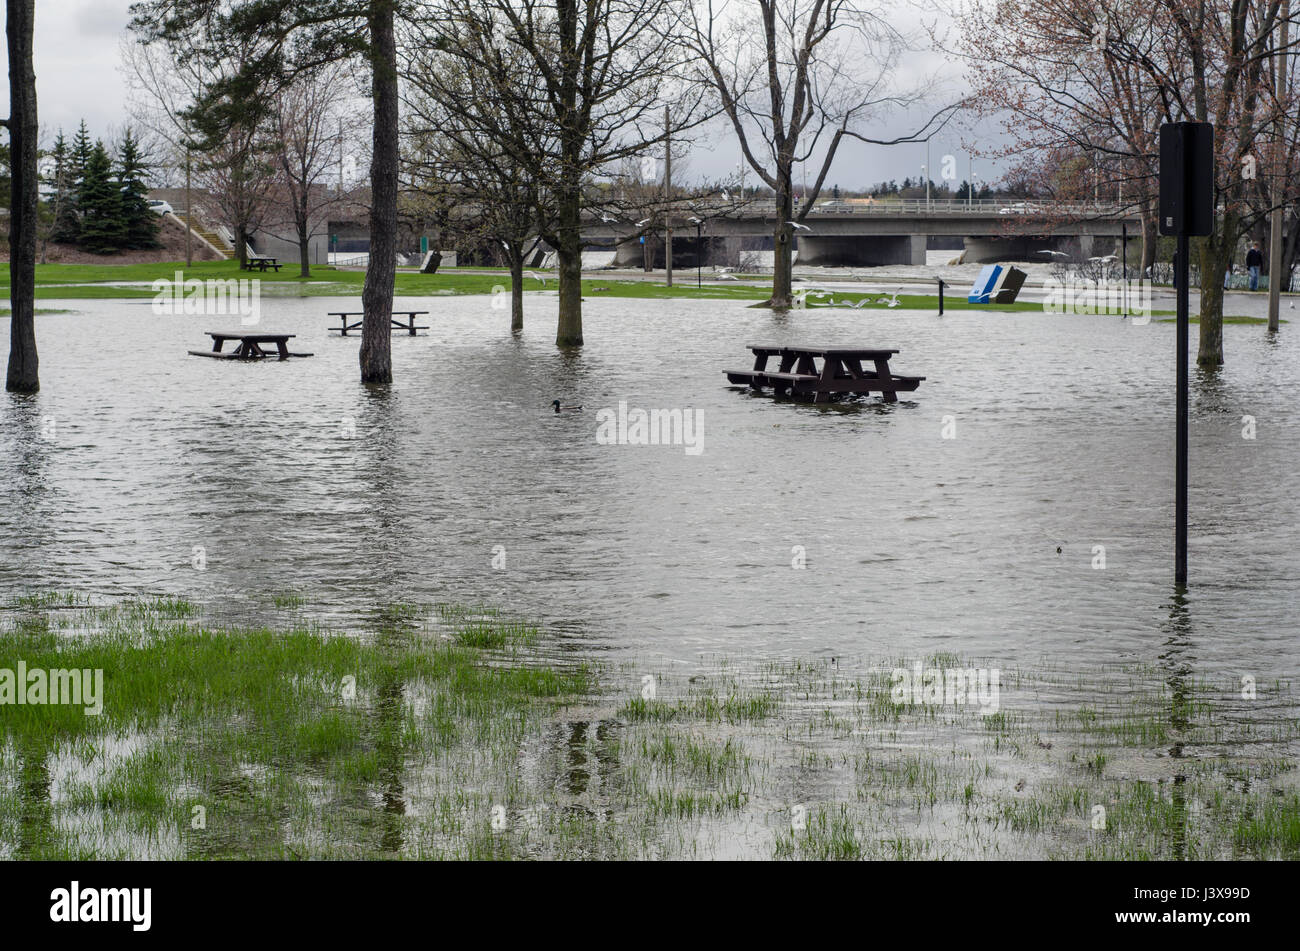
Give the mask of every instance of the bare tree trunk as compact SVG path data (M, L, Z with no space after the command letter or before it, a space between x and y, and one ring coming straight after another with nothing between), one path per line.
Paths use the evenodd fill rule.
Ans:
M581 305L582 251L579 184L566 182L557 202L556 250L558 261L559 309L556 343L561 347L577 347L583 345Z
M1207 369L1223 365L1223 282L1237 242L1239 222L1235 215L1227 214L1220 229L1200 241L1199 254L1201 271L1198 365Z
M511 291L511 333L520 333L523 329L523 257L522 248L512 243L508 249L509 264L512 284Z
M398 91L393 0L372 0L370 11L370 33L373 79L373 153L371 169L372 195L368 264L363 291L363 331L359 357L362 383L389 384L392 380L391 343L391 316L395 275L398 174Z
M559 288L559 316L556 342L559 347L578 347L583 345L582 318L581 314L582 286L581 238L576 228L562 227L559 231L560 244L557 249Z
M310 236L308 223L304 217L297 222L297 232L300 255L300 277L305 278L310 277Z
M36 87L33 63L34 0L7 0L7 31L10 87L10 116L8 123L11 152L10 270L11 334L6 389L13 392L35 392L39 391L38 360L34 327L35 260L37 233L37 157L38 133Z
M246 222L241 221L236 224L236 232L235 236L236 246L236 254L239 264L240 270L244 270L247 266L247 245L248 239L247 226Z
M1144 209L1142 216L1142 243L1141 274L1143 278L1147 277L1155 263L1158 249L1157 217L1148 210Z
M776 198L776 214L778 219L774 232L773 285L768 305L775 309L789 309L792 301L792 266L793 258L792 245L793 229L790 223L793 217L792 184L791 168L783 168L778 171L778 192Z

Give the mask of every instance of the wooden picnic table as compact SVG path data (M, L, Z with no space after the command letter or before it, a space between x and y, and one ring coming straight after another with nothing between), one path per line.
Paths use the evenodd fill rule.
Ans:
M271 333L258 333L243 331L208 332L213 341L213 347L210 351L190 350L189 354L221 359L257 360L275 356L280 360L285 360L291 357L310 357L311 353L291 353L288 349L288 340L297 336L293 334ZM233 351L223 350L225 342L232 340L240 341ZM264 344L274 345L270 352L261 346Z
M246 259L245 269L250 270L258 270L264 272L268 269L274 269L277 273L282 265L279 264L277 258L268 256L251 256Z
M782 345L748 345L755 356L753 369L748 371L732 370L724 371L732 384L747 385L758 391L767 385L777 394L787 392L795 396L811 397L817 403L828 402L835 394L861 394L879 392L887 403L897 402L897 393L915 391L924 377L892 374L888 362L899 350L849 347L825 347ZM779 357L778 369L772 372L766 368L772 357ZM870 370L863 365L868 361L873 365Z
M392 328L405 330L412 336L416 336L416 330L429 330L428 326L416 326L415 321L418 316L428 316L428 311L409 310L411 311L393 311L390 316ZM349 331L358 329L363 326L364 312L328 312L328 316L341 318L341 326L336 328L342 336L347 336ZM399 315L406 315L406 321L399 319ZM354 322L349 323L349 318L359 318Z

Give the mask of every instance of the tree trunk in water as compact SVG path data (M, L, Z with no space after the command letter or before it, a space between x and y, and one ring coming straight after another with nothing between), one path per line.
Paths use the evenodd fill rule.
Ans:
M1155 215L1148 212L1142 216L1142 243L1141 278L1147 278L1156 260L1158 246L1157 219Z
M581 239L580 198L576 186L560 195L557 210L558 226L556 230L558 245L556 249L558 261L559 311L556 342L558 347L577 347L583 345L581 305L581 259L582 243Z
M11 334L6 386L8 391L33 393L39 391L38 360L34 328L35 261L37 237L37 157L38 135L36 88L32 62L33 42L34 0L7 0L7 30L10 88L10 117L9 132L11 156L10 269Z
M1198 250L1201 270L1198 365L1206 368L1222 366L1223 362L1222 331L1224 290L1223 283L1237 239L1238 224L1235 217L1227 216L1221 230L1199 241Z
M370 33L373 79L373 149L371 170L372 194L368 264L363 291L363 331L359 356L362 383L387 384L392 382L391 347L391 318L395 273L398 173L398 91L393 0L372 0L370 11Z
M778 169L778 192L776 198L776 213L778 220L774 233L774 258L772 294L767 304L774 309L789 309L792 302L792 266L793 258L792 241L794 229L789 223L793 217L791 169Z
M512 246L509 252L509 260L512 285L511 292L511 333L520 333L523 329L523 256L521 249Z
M559 277L559 316L556 342L559 347L579 347L583 345L582 318L581 314L582 292L581 281L582 277L581 244L580 236L576 230L570 232L566 229L560 232L560 246L557 250Z

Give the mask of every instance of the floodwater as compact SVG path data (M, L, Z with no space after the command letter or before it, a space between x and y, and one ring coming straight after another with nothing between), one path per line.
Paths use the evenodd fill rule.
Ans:
M537 620L588 647L686 662L706 651L750 658L835 655L914 656L943 650L1015 664L1044 658L1066 665L1149 659L1167 619L1172 575L1174 326L1103 317L814 309L781 316L732 302L588 300L583 352L565 356L553 346L554 297L529 295L526 334L515 340L489 297L406 299L402 305L431 310L428 336L393 336L394 387L381 393L357 385L357 338L329 335L327 312L356 304L334 299L264 299L262 328L292 332L310 359L242 365L186 355L236 318L154 316L147 301L44 302L76 313L39 316L43 392L0 400L0 588L5 594L59 587L108 596L167 593L195 598L218 610L253 612L292 592L341 625L390 600L484 602ZM1288 327L1274 340L1259 326L1228 326L1222 371L1193 374L1191 436L1190 602L1202 667L1294 673L1300 556L1296 551L1300 360ZM826 408L778 401L726 386L723 368L749 366L749 342L820 342L899 348L894 370L928 378L911 397L889 407L874 399ZM597 411L628 408L699 410L701 447L599 444ZM556 417L551 400L584 407Z
M395 386L375 393L357 385L356 338L328 334L326 312L351 306L344 299L264 300L261 326L297 334L292 346L313 359L245 365L185 355L236 317L163 317L132 301L50 301L78 312L39 317L44 391L34 398L5 397L0 411L0 590L74 589L108 595L173 593L240 610L292 591L344 623L389 600L491 602L601 648L687 660L705 650L750 655L906 655L945 650L1021 663L1039 655L1067 664L1144 658L1163 620L1173 572L1174 327L1168 323L1036 314L798 311L783 317L725 301L587 301L584 352L564 356L553 347L554 299L530 295L526 335L514 340L490 298L405 299L402 304L432 311L429 336L393 335ZM1300 555L1296 555L1300 360L1286 330L1272 341L1259 326L1227 326L1225 369L1192 379L1191 609L1201 632L1200 663L1294 672ZM895 371L927 376L915 395L893 406L871 400L829 408L779 402L726 386L722 369L749 366L748 344L771 340L896 347ZM703 448L597 443L597 411L627 407L700 411ZM583 410L554 416L552 398Z
M395 385L383 391L357 385L357 338L329 335L327 310L356 309L356 299L263 299L261 329L291 332L310 359L244 365L186 355L239 318L154 316L147 301L42 301L74 312L38 316L43 392L0 398L0 597L59 588L113 599L166 593L201 602L211 620L284 622L283 603L334 628L365 630L379 607L397 602L485 604L541 623L567 651L604 657L617 684L593 712L567 713L523 759L540 803L602 816L617 800L618 762L660 734L616 710L654 670L665 696L686 698L719 681L730 691L778 689L787 704L778 723L742 734L758 758L742 804L674 841L690 855L818 855L816 836L780 844L793 808L857 824L857 841L889 846L903 828L910 857L1080 854L1098 801L1121 816L1156 816L1147 839L1119 837L1108 857L1235 855L1232 821L1196 810L1227 792L1246 814L1271 798L1253 777L1290 776L1297 742L1291 692L1262 686L1263 705L1234 698L1239 677L1274 685L1296 675L1299 556L1296 552L1300 361L1289 324L1273 339L1260 326L1226 326L1226 367L1192 377L1190 591L1184 600L1172 588L1174 326L1115 317L813 309L778 315L732 302L588 300L582 353L556 352L554 296L532 294L521 339L489 297L406 298L401 305L430 310L428 336L393 336ZM776 400L727 386L722 370L749 366L748 344L772 341L897 347L894 370L928 379L894 406L870 398L822 407ZM1013 719L881 719L851 681L865 670L939 657L1005 670L1001 702ZM599 412L675 409L703 422L690 445L624 445L597 439ZM1061 809L1062 831L1034 836L1034 802ZM418 855L411 830L378 851ZM430 811L413 777L401 809ZM1150 808L1148 789L1168 789L1175 812ZM1208 705L1186 723L1186 697L1210 690ZM295 830L311 856L331 839ZM1077 801L1057 793L1091 775ZM362 822L352 856L369 854ZM493 799L469 809L482 825ZM231 854L254 854L250 832ZM583 408L556 416L552 399ZM58 799L42 785L28 800ZM127 854L148 854L109 836Z

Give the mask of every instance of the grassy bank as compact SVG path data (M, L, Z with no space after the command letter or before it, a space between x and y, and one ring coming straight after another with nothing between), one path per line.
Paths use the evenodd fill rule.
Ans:
M0 858L832 858L1300 858L1300 793L1295 754L1300 725L1290 682L1261 683L1248 701L1236 682L1188 679L1169 670L1127 665L1095 671L1001 670L999 709L979 710L896 697L890 671L896 665L797 660L741 665L719 658L692 672L634 662L595 666L536 628L476 607L391 605L345 634L311 624L300 594L278 596L264 606L278 621L267 627L231 628L208 623L198 606L171 597L95 606L77 595L48 594L12 600L0 614L0 669L103 669L102 714L73 705L0 706ZM942 654L922 659L927 667L953 671L977 663Z
M41 265L37 267L37 298L76 299L150 299L156 293L150 285L157 280L172 282L179 273L182 279L259 279L262 294L269 297L360 296L365 272L316 265L309 279L300 278L290 266L278 272L252 273L239 271L235 261L197 263L187 269L182 263L123 265ZM673 288L658 282L595 276L583 280L583 294L588 298L687 299L729 300L759 302L770 296L770 288L720 281L697 288L688 271L682 273ZM510 278L507 272L458 271L452 268L430 276L411 271L397 271L394 294L405 298L456 295L487 295L510 290ZM854 305L868 299L865 309L885 309L881 292L839 291L832 286L828 297L808 299L809 309L835 305ZM964 296L949 294L945 300L945 311L1043 312L1040 304L1026 301L1001 305L969 304ZM938 308L935 295L898 294L899 306L909 309L932 310ZM555 291L555 278L548 274L544 280L525 276L524 291ZM8 264L0 265L0 295L8 295ZM813 287L812 281L800 286Z

